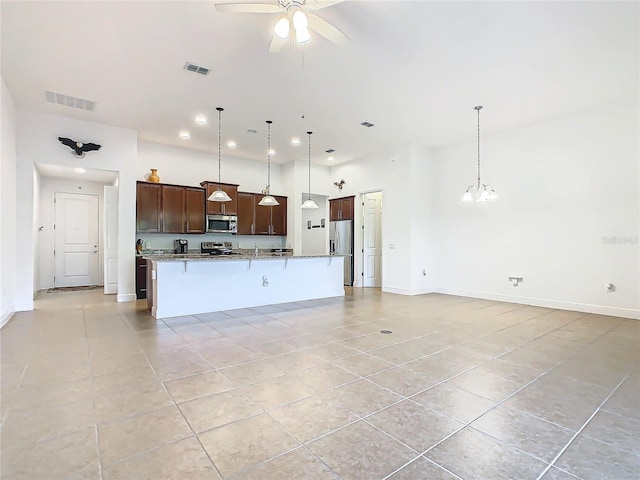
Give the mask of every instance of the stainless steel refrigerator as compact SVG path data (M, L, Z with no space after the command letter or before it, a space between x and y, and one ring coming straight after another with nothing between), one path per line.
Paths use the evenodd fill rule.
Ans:
M354 247L353 220L343 220L341 221L334 221L330 222L330 231L329 250L330 254L342 255L346 255L344 259L344 285L353 286L354 262L353 251Z

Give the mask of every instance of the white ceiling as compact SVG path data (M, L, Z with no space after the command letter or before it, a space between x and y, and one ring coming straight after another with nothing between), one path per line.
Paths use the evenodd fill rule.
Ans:
M272 30L278 15L217 12L212 1L1 1L2 75L18 107L138 130L139 139L217 153L217 106L223 107L223 154L266 161L266 119L273 120L274 161L282 163L307 157L306 130L312 130L312 161L327 165L325 150L334 147L336 164L410 142L439 146L476 138L476 104L484 105L481 116L483 135L615 102L638 102L639 66L639 2L491 2L348 1L316 12L346 33L352 40L341 48L318 36L303 48L288 45L278 54L267 53ZM95 111L89 112L46 103L43 91L47 90L96 101ZM212 69L207 77L189 72L183 68L187 60ZM196 114L206 114L211 122L204 128L193 122ZM190 130L191 140L181 140L178 136L180 130ZM239 145L233 152L224 145L231 137ZM294 135L303 141L298 148L289 144ZM372 129L359 126L364 120L376 124Z

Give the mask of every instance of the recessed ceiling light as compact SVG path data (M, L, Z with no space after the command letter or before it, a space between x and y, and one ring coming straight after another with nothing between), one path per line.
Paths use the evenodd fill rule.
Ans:
M300 144L300 139L296 137L295 137L291 139L291 144L295 146L301 145Z
M182 139L186 139L185 140L190 138L190 136L189 132L185 131L183 131L179 133L179 137Z
M256 134L257 132L257 130L255 129L249 129L248 128L247 133L252 134Z
M75 172L79 174L82 174L86 172L86 170L84 168L78 167L76 169L75 167Z
M332 162L334 161L334 157L332 156L330 156L327 158L328 162Z
M268 154L271 155L276 155L276 153L275 149L272 148L268 150Z
M237 146L235 141L231 140L230 139L227 143L227 146L230 148L236 148L236 146Z
M207 118L203 115L199 115L195 117L195 120L196 124L201 125L206 125L207 123Z

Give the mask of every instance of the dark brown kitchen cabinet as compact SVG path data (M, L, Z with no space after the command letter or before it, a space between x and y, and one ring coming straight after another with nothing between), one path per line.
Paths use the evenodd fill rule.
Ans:
M136 257L136 269L135 273L136 285L136 295L137 299L145 299L147 296L147 261L141 257Z
M281 196L274 196L280 205L271 207L257 205L263 197L263 194L245 192L238 192L238 235L273 235L282 236L286 235L287 215L287 197Z
M144 182L137 182L137 231L151 233L205 233L206 229L205 222L205 189L197 187L192 187Z
M274 196L279 203L279 206L267 207L271 209L271 235L276 235L283 236L287 234L287 197L278 196Z
M329 200L330 206L330 221L347 220L354 220L354 196L348 196L350 197L345 197L334 199Z
M252 235L254 232L254 213L255 209L254 204L254 194L242 192L238 192L237 198L238 202L238 208L237 235Z
M185 233L205 233L206 229L205 216L205 203L206 199L204 189L189 187L185 187L185 214L186 220Z
M142 182L137 182L137 189L136 216L136 230L139 232L160 233L162 229L161 189L161 184Z
M225 202L206 201L206 214L238 215L238 185L234 184L228 184L208 181L204 181L199 184L206 189L206 198L208 198L213 192L217 190L219 185L221 190L225 192L231 199L231 201Z
M176 186L162 185L162 217L163 215L162 230L163 233L185 233L186 222L185 213L185 196L183 187Z

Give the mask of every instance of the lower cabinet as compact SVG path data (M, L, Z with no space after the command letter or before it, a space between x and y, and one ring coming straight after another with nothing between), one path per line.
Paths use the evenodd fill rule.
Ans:
M136 269L135 273L136 287L136 299L143 299L147 298L147 260L140 257L136 257Z

